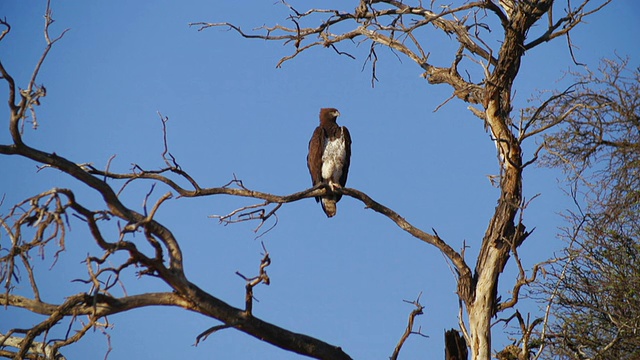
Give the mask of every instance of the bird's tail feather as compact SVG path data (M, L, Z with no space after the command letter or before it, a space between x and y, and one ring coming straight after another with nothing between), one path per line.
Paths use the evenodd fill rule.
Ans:
M336 215L337 209L336 204L336 200L331 198L322 198L321 201L322 207L326 215L330 218Z

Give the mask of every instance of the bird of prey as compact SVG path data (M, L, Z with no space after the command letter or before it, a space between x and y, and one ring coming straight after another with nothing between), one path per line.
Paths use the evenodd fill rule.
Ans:
M322 108L320 111L320 124L314 131L309 143L309 150L307 158L307 163L314 188L319 184L327 184L331 191L345 186L349 170L351 151L351 138L347 128L336 123L336 119L340 114L338 110L334 108ZM316 201L321 203L323 209L327 217L333 217L337 212L336 203L342 198L341 194L333 193L320 197L315 197Z

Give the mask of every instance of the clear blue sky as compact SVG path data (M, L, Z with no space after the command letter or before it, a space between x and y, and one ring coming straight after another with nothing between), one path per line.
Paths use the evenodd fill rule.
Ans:
M128 172L133 162L151 170L163 166L161 127L157 112L169 117L169 147L181 166L206 187L222 186L236 175L248 188L285 195L310 187L305 161L308 140L317 123L319 107L336 107L341 111L340 123L349 127L354 142L349 186L363 191L427 231L433 228L454 248L470 245L466 255L472 267L498 195L486 176L498 173L495 148L481 122L467 111L464 103L454 99L437 112L433 110L452 94L448 86L429 86L415 63L379 48L378 83L371 88L369 64L362 70L368 46L341 48L358 56L356 61L326 49L314 49L276 69L276 62L292 50L277 43L243 39L234 33L212 28L200 33L186 24L201 21L228 21L249 29L265 24L286 23L287 8L272 1L223 2L201 1L89 1L53 1L53 34L70 29L49 55L38 80L49 91L38 109L39 130L26 129L24 139L30 145L65 156L72 161L104 168L112 155L111 171ZM439 251L407 235L384 217L364 208L361 203L345 196L338 206L338 216L328 220L312 198L279 209L279 224L262 239L274 260L268 270L273 284L256 288L255 315L271 323L339 345L355 359L387 359L405 328L412 306L403 302L421 296L426 311L416 323L429 338L411 337L400 355L403 359L443 358L443 329L458 328L454 277ZM207 215L224 214L253 201L220 196L198 199L172 199L162 206L156 218L173 230L184 250L187 275L194 283L232 305L243 307L244 283L234 272L252 276L257 272L262 249L252 230L257 224L220 225ZM153 358L290 359L300 358L234 330L222 330L194 348L195 337L217 321L173 308L150 308L110 317L111 359ZM632 68L640 63L636 34L640 34L640 4L632 0L617 0L571 33L577 59L595 69L600 57L630 56ZM558 187L559 172L530 167L525 174L525 196L541 194L524 214L527 227L537 229L520 250L527 266L548 258L563 245L554 237L561 222L557 213L570 204ZM0 45L0 59L23 89L44 47L42 32L45 1L1 0L0 15L12 25L12 32ZM55 186L73 188L80 202L93 209L102 208L97 195L51 168L36 173L36 164L25 159L1 157L0 193L7 194L0 213L5 215L13 203ZM48 249L44 261L36 261L44 301L60 302L63 296L89 289L71 281L87 271L81 260L96 249L82 224L75 222L66 242L67 250L50 273L54 250ZM516 106L525 106L533 91L565 87L564 71L573 68L564 37L535 49L525 55L516 87ZM102 358L108 347L105 337L98 331L63 351L68 359ZM23 311L1 310L0 333L41 320ZM169 290L154 279L137 279L131 271L124 275L127 294ZM140 182L123 191L124 203L138 211L152 183ZM453 46L445 36L428 41L436 65L448 65L451 59L438 53ZM515 277L512 262L500 281L503 300ZM499 349L508 342L500 324L494 331L494 349ZM0 87L0 99L4 105L7 91L4 81ZM520 311L540 315L536 307L528 305ZM169 189L159 186L152 197L156 199ZM24 278L18 291L28 291L28 281ZM10 142L3 127L0 143Z

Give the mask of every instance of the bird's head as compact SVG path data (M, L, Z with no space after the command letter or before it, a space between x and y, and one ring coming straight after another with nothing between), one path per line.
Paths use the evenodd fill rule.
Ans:
M320 112L320 120L323 121L336 121L337 117L340 116L340 113L337 109L333 108L322 108Z

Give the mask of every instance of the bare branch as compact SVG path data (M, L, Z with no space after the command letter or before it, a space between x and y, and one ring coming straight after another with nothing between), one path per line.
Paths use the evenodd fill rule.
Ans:
M252 34L244 32L239 26L226 22L210 23L202 22L189 24L198 27L198 31L214 27L225 27L236 32L245 38L278 41L294 44L295 52L291 55L285 56L277 63L278 68L284 62L292 59L305 50L318 46L333 48L337 53L352 56L335 48L336 44L347 40L351 41L360 37L372 41L368 58L373 60L373 79L375 79L375 59L374 44L380 44L407 56L425 70L424 76L431 84L445 83L451 85L456 91L455 96L473 103L481 103L480 87L465 81L453 70L433 66L427 62L428 56L412 33L416 30L431 24L448 34L455 34L463 49L486 60L490 64L496 65L497 61L476 32L475 41L469 31L471 27L464 24L464 20L457 19L454 14L474 9L477 12L491 2L473 2L454 8L448 8L437 14L422 7L412 7L396 1L377 1L391 6L386 9L375 9L370 6L360 6L355 13L343 12L336 10L312 9L302 13L285 3L293 13L288 19L294 23L294 27L275 25L271 27L264 26L256 30L263 30L265 34ZM300 27L300 21L314 14L325 14L329 17L316 27ZM351 30L338 34L331 34L330 30L333 25L355 22ZM302 42L315 36L319 39L303 45ZM393 19L390 24L383 24L384 17ZM404 17L409 17L411 25L405 26ZM453 15L453 20L445 19L447 15ZM404 39L409 39L411 44L405 44ZM403 35L398 37L395 33Z
M11 126L13 139L16 144L23 143L20 134L17 130L19 121L25 119L26 115L26 110L29 109L32 115L33 128L37 128L38 124L34 107L40 104L39 98L46 96L46 87L36 85L36 80L42 66L54 44L61 39L69 29L63 30L58 37L52 39L49 32L49 28L54 22L52 15L52 11L50 7L50 0L48 0L44 18L45 18L44 35L46 42L46 46L32 73L31 78L26 89L20 91L21 99L20 103L13 110Z
M207 340L208 336L220 330L231 328L231 325L218 325L210 328L201 333L196 337L196 341L194 345L195 346L196 346L202 341Z
M580 5L572 9L570 3L568 5L568 11L566 15L553 23L552 12L549 13L549 23L547 31L539 37L526 44L525 47L528 50L539 45L544 42L547 42L553 39L564 35L568 35L571 30L584 21L584 18L599 11L611 2L611 0L604 0L602 3L591 10L586 10L586 7L590 1L588 0L583 0ZM562 25L562 29L558 30L561 27Z
M414 305L415 309L410 313L407 327L404 332L396 346L393 353L390 358L392 360L397 360L400 351L405 342L411 334L415 334L420 335L424 337L428 337L420 332L420 329L416 332L413 330L415 318L423 313L424 306L420 304L420 298L422 294L421 292L415 301L409 301L403 300L406 302Z
M543 132L559 124L565 120L567 116L568 116L579 107L577 106L566 111L563 114L552 121L540 126L529 132L527 132L532 125L541 120L541 116L546 109L554 102L559 100L564 97L571 95L574 91L575 87L584 83L579 82L573 84L562 92L551 96L547 99L539 106L535 110L532 115L528 117L527 121L524 125L520 127L520 134L519 138L521 142L525 139Z
M5 28L0 34L0 41L2 41L7 34L11 31L11 27L9 23L6 20L6 18L2 18L4 19L0 19L0 26L2 26Z
M264 250L264 256L261 262L259 271L259 275L251 278L248 278L238 272L235 273L243 278L246 282L245 311L248 315L252 315L252 309L254 297L253 292L253 288L261 283L268 285L270 284L270 279L266 271L266 267L267 267L271 264L271 260L268 252L265 246L262 242L262 246Z
M621 58L613 60L603 60L597 72L574 74L581 83L570 96L559 98L544 113L549 123L560 116L564 117L563 124L545 138L545 149L549 151L542 158L543 165L561 167L567 172L568 190L577 210L566 211L564 216L568 224L559 235L569 243L559 265L552 266L540 290L547 298L547 309L540 337L545 339L546 351L551 354L597 358L617 358L625 354L633 354L639 347L637 332L640 322L639 306L640 300L636 291L628 291L639 287L637 259L640 253L637 241L638 229L638 167L640 156L639 140L640 72L636 67L627 68L628 59Z
M46 359L50 359L65 360L66 358L56 349L54 347L42 342L33 341L27 350L28 354L25 354L25 358L29 358L32 355L41 356ZM7 336L0 334L0 347L10 347L20 349L22 344L25 339L23 337L11 336ZM17 356L17 352L7 352L7 355L0 353L0 356L5 357L13 357Z

